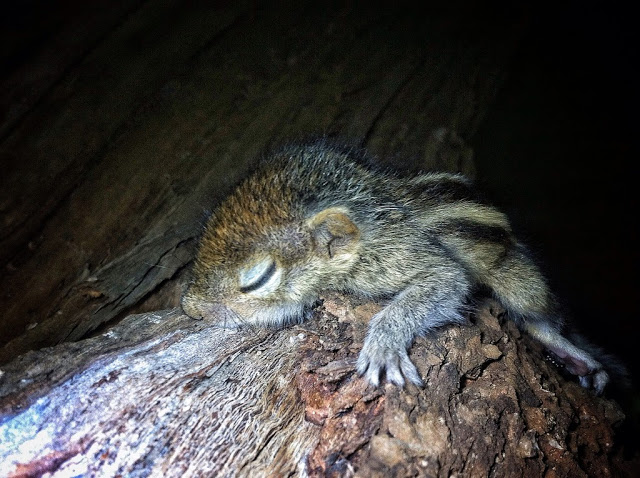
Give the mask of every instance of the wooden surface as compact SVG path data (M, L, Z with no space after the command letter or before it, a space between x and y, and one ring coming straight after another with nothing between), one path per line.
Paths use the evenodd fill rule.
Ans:
M261 329L229 330L167 310L131 316L99 337L29 353L1 369L0 391L0 475L6 476L167 476L269 477L274 476L360 476L364 477L453 476L624 476L613 429L624 417L617 405L561 378L553 365L541 360L541 348L528 337L521 335L510 321L503 324L486 308L467 326L445 328L415 343L411 356L425 382L425 388L370 387L354 370L370 316L380 307L331 294L306 323L278 331Z
M0 278L0 364L25 351L87 336L97 328L135 311L176 306L180 279L193 254L193 245L209 209L242 175L251 161L268 146L310 135L326 134L347 139L385 158L407 158L422 162L429 153L429 134L435 127L449 127L466 139L475 131L494 95L521 32L513 17L485 25L474 12L434 11L428 14L407 9L357 8L345 1L329 7L321 2L189 2L150 0L143 2L68 4L66 10L42 13L43 37L14 39L7 31L9 58L16 59L1 80L0 101L3 106L0 149L3 172L0 185L0 259L4 272ZM472 171L471 163L446 164L436 158L432 167Z

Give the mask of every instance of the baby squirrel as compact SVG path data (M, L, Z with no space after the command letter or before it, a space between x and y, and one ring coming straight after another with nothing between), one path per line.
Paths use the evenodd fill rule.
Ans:
M472 292L480 286L489 290L522 329L537 339L563 363L567 370L580 378L581 384L601 394L610 377L595 356L595 349L578 336L569 340L555 299L538 267L533 263L525 247L514 236L505 214L479 201L469 181L463 175L444 173L417 174L406 178L372 166L365 154L323 140L286 146L263 160L254 172L214 211L206 226L194 266L192 280L182 299L182 308L190 317L217 320L230 327L242 325L278 326L303 320L306 312L325 290L343 291L371 299L387 301L386 306L371 319L364 344L357 362L357 370L376 386L384 370L387 380L402 387L406 379L419 386L423 381L406 352L416 337L442 325L464 323L462 313Z

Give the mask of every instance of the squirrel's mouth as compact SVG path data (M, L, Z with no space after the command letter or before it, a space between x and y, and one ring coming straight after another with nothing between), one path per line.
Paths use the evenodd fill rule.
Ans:
M227 328L239 328L245 326L254 326L280 328L307 320L312 314L314 304L294 303L280 303L276 305L252 306L242 303L212 302L195 297L187 293L183 297L181 303L182 309L186 315L196 320L203 320Z
M205 320L209 322L226 324L230 329L239 326L242 321L242 317L233 310L221 303L204 300L187 293L181 298L181 307L184 313L193 319L198 320Z

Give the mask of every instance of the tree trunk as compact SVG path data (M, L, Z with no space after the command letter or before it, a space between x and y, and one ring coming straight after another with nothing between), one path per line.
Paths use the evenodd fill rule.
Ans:
M624 418L617 405L561 378L553 365L542 360L540 347L510 322L503 323L487 305L465 326L444 328L431 336L417 340L410 353L425 382L424 388L371 387L353 370L369 319L379 306L331 294L306 323L281 330L248 329L236 331L193 320L173 310L131 316L98 337L25 354L3 368L0 385L0 469L9 476L182 476L381 476L613 476L622 470L615 448L613 427Z

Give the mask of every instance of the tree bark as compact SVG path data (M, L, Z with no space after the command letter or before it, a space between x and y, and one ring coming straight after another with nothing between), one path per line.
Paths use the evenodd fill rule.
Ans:
M614 448L614 428L624 417L618 406L561 377L553 365L544 361L539 345L518 331L512 322L496 318L495 304L482 307L465 327L448 327L416 341L410 354L425 382L424 388L385 385L376 389L357 376L354 367L370 318L380 306L339 295L329 295L306 323L279 330L228 330L211 323L194 321L174 309L131 316L98 337L25 354L1 369L0 376L0 469L8 476L150 476L382 476L616 476L624 472L619 451Z

